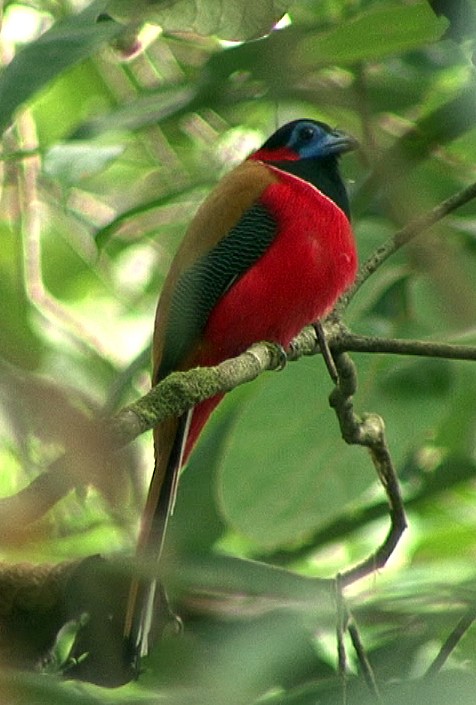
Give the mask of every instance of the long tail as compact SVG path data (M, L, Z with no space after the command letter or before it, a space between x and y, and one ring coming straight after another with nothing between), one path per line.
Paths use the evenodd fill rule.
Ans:
M159 574L159 564L163 548L168 520L173 511L180 472L183 464L187 459L202 429L213 410L223 398L223 393L202 402L178 419L166 419L156 430L154 437L156 452L156 463L147 498L143 515L137 550L137 558L143 565L145 575ZM160 631L160 625L156 618L156 613L164 615L164 608L170 614L165 592L157 580L146 577L132 579L127 603L124 632L127 656L136 666L139 658L147 654L156 634Z
M147 573L158 573L158 566L162 553L168 519L173 512L179 476L193 411L192 410L178 420L171 420L165 429L161 429L160 447L144 511L136 555ZM130 587L125 620L124 634L127 650L133 661L147 654L153 639L153 634L157 628L155 616L158 600L167 598L157 580L145 577L133 579Z

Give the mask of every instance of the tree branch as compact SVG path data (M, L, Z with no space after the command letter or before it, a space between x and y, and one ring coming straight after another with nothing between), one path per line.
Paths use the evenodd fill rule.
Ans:
M332 348L339 351L394 354L415 356L432 357L460 360L476 360L476 346L409 339L397 339L358 335L350 332L342 326L339 334L335 341L331 343Z
M339 575L340 586L344 587L383 567L394 550L406 526L405 510L398 481L386 440L384 423L381 417L373 413L367 413L359 417L354 411L352 398L355 393L357 378L354 364L346 353L340 353L334 357L339 377L338 383L330 396L329 400L336 413L344 440L349 444L360 445L367 447L378 476L387 496L390 509L390 527L386 537L376 551L356 566Z
M108 431L113 434L113 442L118 447L125 445L144 432L149 430L169 416L178 416L194 405L210 397L254 380L264 372L277 369L282 365L281 350L271 343L258 343L238 357L227 360L217 366L208 368L197 368L184 372L173 372L143 397L125 408L110 420L106 422ZM329 347L333 353L350 352L383 353L465 360L476 360L476 346L457 345L426 341L389 339L352 334L333 314L323 325L324 333ZM303 357L320 353L319 337L313 327L307 327L292 341L287 357L288 361L295 361Z
M191 407L208 398L229 391L238 386L255 379L266 370L276 369L282 365L282 350L272 343L260 343L253 346L239 356L225 361L216 366L196 368L183 372L174 372L160 382L139 400L126 407L110 420L106 422L106 430L111 434L118 447L125 445L144 432L151 429L166 418L181 415ZM315 347L315 339L311 342L312 334L306 331L302 345L297 343L301 356L304 346ZM295 360L298 353L296 348L291 355Z
M279 369L282 365L282 350L271 343L258 343L238 357L227 360L217 366L173 373L135 402L125 407L111 418L103 419L100 429L93 420L82 419L90 425L95 437L103 439L105 448L116 449L124 447L140 435L170 416L178 416L194 405L216 394L222 393L255 379L265 371ZM324 336L333 355L349 351L357 352L413 355L463 360L476 360L476 346L457 345L426 341L389 339L357 335L352 333L333 315L322 324ZM0 526L12 526L12 516L22 514L21 529L40 518L60 499L81 482L81 478L71 473L68 463L73 461L67 454L54 463L54 467L34 480L18 494L0 499ZM306 328L293 340L287 355L288 361L295 361L303 357L320 353L320 341L315 329L311 326ZM39 383L15 376L16 384L20 383L27 388ZM56 424L55 418L49 418L49 424ZM81 419L76 419L71 428L78 424ZM89 434L83 433L81 437L85 439Z
M144 432L151 429L167 417L180 415L196 404L216 394L226 392L242 384L253 380L265 371L279 368L282 364L282 351L270 343L258 343L241 355L210 368L198 368L184 372L173 373L140 399L122 410L111 419L104 420L100 430L109 440L113 448L122 448ZM316 335L316 330L311 327L306 328L292 342L287 357L289 361L297 360L303 355L314 355L321 351L320 342L324 339L332 353L355 352L384 353L464 360L476 360L476 346L459 345L429 341L387 339L353 334L344 327L340 320L340 314L364 282L396 250L452 211L466 203L476 196L476 182L441 203L431 210L411 222L375 251L373 255L362 265L355 284L340 300L331 315L322 323L323 335ZM47 511L57 500L72 488L71 478L62 479L61 469L53 478L53 474L46 480L50 487L54 478L56 485L46 502L35 503L35 496L43 482L36 482L24 490L22 495L37 508L31 515L31 522ZM18 503L16 497L0 500L0 506L11 513Z
M347 352L387 353L476 361L476 347L426 341L388 339L356 335L347 330L340 321L339 315L364 282L396 250L449 213L476 196L475 183L409 224L383 245L363 264L354 287L341 299L332 315L322 323L321 336L311 327L306 328L291 344L287 359L292 362L304 355L313 355L325 349L327 356L331 351L337 373L336 386L329 400L337 416L345 442L367 447L390 506L390 526L386 538L373 554L357 565L337 576L338 584L343 588L384 565L396 546L406 525L403 503L397 479L386 441L383 420L375 414L364 414L359 417L354 411L352 398L356 390L356 372ZM204 400L256 379L261 373L282 367L282 350L274 344L259 342L241 355L210 368L200 368L171 374L143 397L125 408L111 419L104 419L99 430L106 440L105 447L115 449L126 445L140 434L152 428L168 417L177 416ZM18 495L0 501L0 510L8 510L12 516L21 508L25 510L21 516L23 526L38 518L75 485L75 479L68 475L67 463L68 455L64 455L64 462L58 461L53 472L36 480ZM436 670L474 618L472 612L451 636L431 670ZM366 676L374 693L378 695L371 671L366 670ZM358 633L350 628L355 649L360 649ZM61 578L70 574L71 567L66 565L60 569ZM313 585L327 589L328 583L320 580ZM36 502L39 495L43 502ZM10 576L8 566L5 575ZM329 365L332 377L333 366Z
M426 672L426 677L433 677L439 672L446 662L449 657L470 627L472 626L476 619L476 607L471 606L461 618L456 626L445 641L436 657Z

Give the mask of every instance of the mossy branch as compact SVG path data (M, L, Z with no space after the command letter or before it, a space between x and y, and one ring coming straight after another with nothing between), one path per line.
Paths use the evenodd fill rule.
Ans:
M252 381L265 372L282 367L282 352L278 346L264 342L254 345L240 356L225 361L217 366L208 368L197 368L183 372L174 372L138 400L123 409L106 423L108 432L112 434L114 444L118 447L125 445L170 416L178 416L194 405L217 394L225 393L245 383ZM405 340L364 336L354 334L332 316L322 325L329 349L334 353L351 352L380 353L444 358L459 360L476 360L476 346L417 340ZM320 354L319 340L313 327L307 327L293 340L287 355L287 361L296 361L302 357Z

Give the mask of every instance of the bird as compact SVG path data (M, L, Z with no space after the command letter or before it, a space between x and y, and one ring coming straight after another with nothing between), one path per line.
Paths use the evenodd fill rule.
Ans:
M172 372L213 365L240 354L257 341L270 341L285 349L304 327L320 320L329 313L338 298L354 281L357 268L357 252L351 224L348 194L339 170L340 155L357 148L358 142L349 134L314 119L298 119L281 126L254 152L222 178L198 209L173 260L161 292L156 312L153 339L153 386ZM185 464L208 418L224 396L220 394L198 404L180 417L164 420L154 430L155 466L143 513L137 551L139 559L159 564L168 521L173 510L180 471ZM149 653L158 585L153 579L132 579L125 619L124 636L128 651L136 660Z

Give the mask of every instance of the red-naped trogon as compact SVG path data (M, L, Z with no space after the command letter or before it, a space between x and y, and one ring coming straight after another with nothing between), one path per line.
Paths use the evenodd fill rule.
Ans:
M224 177L198 210L174 259L162 291L156 314L153 350L153 385L173 371L212 365L241 353L256 341L272 341L286 347L305 325L317 321L330 311L336 300L354 280L357 262L354 240L350 225L347 193L338 169L338 156L356 147L356 141L344 133L315 120L304 119L291 122L278 129L254 154ZM221 399L221 395L199 404L181 418L167 420L154 429L156 463L145 508L138 546L139 557L148 561L159 561L167 521L173 507L179 473L211 412ZM137 580L131 587L124 634L132 653L140 657L148 652L156 584Z

